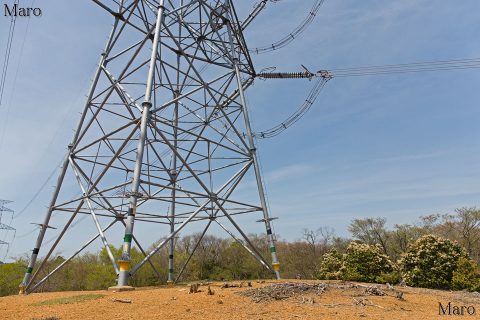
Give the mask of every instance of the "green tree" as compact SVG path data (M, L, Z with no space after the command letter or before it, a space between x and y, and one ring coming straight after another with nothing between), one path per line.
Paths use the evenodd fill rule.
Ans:
M456 290L461 290L466 289L470 291L480 291L480 269L477 263L469 259L463 257L458 260L457 269L453 272L452 283L452 288Z
M393 230L389 232L388 250L390 256L393 261L396 261L401 258L401 255L406 252L410 244L411 244L425 234L425 230L422 228L408 224L396 224Z
M388 254L388 242L389 234L385 226L386 222L386 218L382 218L377 218L355 219L351 223L348 229L351 234L357 239L366 244L371 245L380 245L383 253Z
M422 237L409 247L408 251L403 256L401 260L401 266L407 285L430 288L437 288L446 289L451 288L453 274L457 267L459 260L466 257L464 249L457 243L450 240L432 235L427 235Z
M472 208L468 208L464 207L455 210L456 214L457 225L459 237L459 242L464 246L466 250L468 255L477 259L478 260L480 256L479 248L480 236L480 210L474 207Z
M26 265L25 261L20 260L14 263L0 264L0 296L4 296L8 295L17 294L20 288L18 287L22 280L25 272Z

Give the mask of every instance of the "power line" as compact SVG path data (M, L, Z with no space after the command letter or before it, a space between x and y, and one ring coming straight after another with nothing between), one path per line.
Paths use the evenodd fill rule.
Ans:
M293 113L281 123L266 130L256 133L255 136L260 139L275 137L285 131L304 116L315 102L327 81L335 77L349 77L396 74L458 70L480 68L480 58L464 58L462 59L457 59L430 61L408 63L346 68L341 68L321 70L314 74L306 70L305 72L287 73L270 72L257 74L257 77L264 79L294 79L319 77L303 104ZM272 71L276 68L270 68Z
M78 96L73 100L74 102L70 104L69 108L66 110L65 114L60 122L60 124L52 136L43 154L40 158L39 163L43 160L54 143L57 136L58 137L63 125L65 124L68 117L72 112L73 108L79 103L82 96L83 89L88 86L88 84L91 80L91 74L90 72L83 82L82 90L79 90ZM33 194L32 198L27 202L27 204L13 217L16 218L23 214L31 205L38 197L61 166L64 159L62 158L60 162L56 165L37 191ZM1 146L1 139L0 141L0 148ZM31 3L33 4L35 0Z
M24 234L22 234L16 237L17 239L19 238L23 238L28 236L36 231L37 231L38 228L36 227L34 228L28 232Z
M9 122L8 121L10 113L10 107L15 91L16 85L21 63L25 44L30 24L30 16L28 19L18 57L18 63L16 69L11 93L6 107L5 124L1 129L0 136L0 151L3 146L3 141L7 127ZM4 87L6 82L6 78L8 66L8 61L5 67L5 77L2 73L2 86L0 96L0 107L1 109L2 98L4 91ZM30 8L34 6L35 0L31 0ZM12 43L13 41L13 32L12 34ZM10 49L9 51L8 55L10 55ZM11 42L10 44L10 48L11 50Z
M383 75L401 73L431 72L436 71L442 71L480 68L480 58L467 58L463 59L442 60L397 64L392 64L360 67L329 69L330 72L336 77L366 76L371 75Z
M37 198L41 193L57 171L63 162L63 158L62 161L57 165L37 191L23 208L15 215L14 214L14 218L17 218L24 213Z
M1 108L3 97L4 91L8 69L9 64L12 45L15 31L16 21L16 15L12 15L10 23L9 33L8 36L3 65L1 76L0 85L0 106ZM18 0L15 0L14 4L18 6Z
M266 130L259 132L254 134L256 138L262 139L275 137L285 131L303 117L307 113L318 97L320 93L327 83L331 78L330 74L325 74L317 79L312 89L309 93L303 104L292 114L279 124Z
M324 4L325 0L315 0L315 1L311 9L308 13L307 17L290 33L279 40L269 45L255 48L248 51L258 54L265 53L277 50L286 46L292 42L306 30L311 24L314 21L317 14L323 4ZM271 1L276 3L278 1ZM259 3L259 7L261 6Z

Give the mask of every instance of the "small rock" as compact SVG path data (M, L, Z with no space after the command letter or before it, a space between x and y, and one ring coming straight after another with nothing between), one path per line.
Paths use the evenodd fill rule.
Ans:
M404 294L403 292L397 291L396 293L396 297L398 300L405 301Z
M214 295L215 292L212 290L211 290L210 286L208 286L207 295Z
M189 293L191 294L193 293L197 293L201 291L199 289L200 285L199 283L195 283L190 285Z

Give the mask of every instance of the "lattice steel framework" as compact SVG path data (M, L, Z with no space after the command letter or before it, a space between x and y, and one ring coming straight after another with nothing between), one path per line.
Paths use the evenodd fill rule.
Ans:
M9 249L11 243L5 241L7 236L8 232L14 232L17 230L10 225L6 223L4 223L6 218L6 215L9 214L11 218L10 221L12 221L14 212L12 209L6 207L7 203L8 204L13 202L9 200L0 200L0 231L4 231L5 232L4 237L1 238L4 240L0 240L0 246L3 246L2 245L7 247L4 258L7 256ZM0 235L3 235L3 232L0 232Z
M80 120L67 154L50 204L41 227L21 288L21 292L32 292L92 242L100 238L118 275L118 288L128 288L128 280L164 246L169 246L169 282L174 281L173 259L174 237L189 224L203 222L202 238L212 224L218 225L234 237L261 263L279 278L279 266L271 224L244 92L251 85L256 74L243 34L244 28L258 15L267 1L263 1L241 24L231 0L118 0L106 1L92 0L114 16L114 24L103 53ZM82 214L90 215L98 233L62 264L42 279L37 280L39 271L57 247L74 221ZM267 262L239 225L237 215L257 212L265 226L271 253L271 261ZM134 236L134 226L136 222L167 224L171 232L148 254ZM52 218L61 215L69 217L40 265L35 269L36 260ZM110 249L106 231L115 224L122 224L125 230L122 259L116 261ZM255 177L258 197L251 202L236 195L248 175ZM133 240L146 256L138 265L131 265L130 252ZM80 195L67 197L62 190L69 180L75 181Z

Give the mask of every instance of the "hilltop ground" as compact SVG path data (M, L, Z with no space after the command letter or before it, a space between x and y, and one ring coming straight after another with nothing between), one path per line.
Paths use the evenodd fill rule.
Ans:
M118 320L125 319L256 319L338 319L346 320L353 319L439 319L439 301L445 306L450 302L453 309L453 305L474 306L477 315L470 316L464 311L468 318L480 318L480 295L476 293L454 292L398 287L393 288L378 284L375 288L368 284L360 284L333 282L305 281L252 281L249 288L247 282L243 283L242 287L222 288L222 283L213 283L209 285L214 292L212 296L207 294L208 286L204 284L200 288L201 292L190 294L188 285L169 287L139 289L129 292L110 292L106 291L80 292L37 293L24 296L12 296L0 298L0 319L114 319ZM265 293L251 292L250 297L242 296L238 293L286 282L309 285L323 283L327 283L325 290L311 292L298 294L286 299L263 302L252 302L252 295L257 299L263 300ZM284 291L277 298L284 298L288 290ZM372 295L384 292L384 296ZM241 284L237 282L231 284Z

